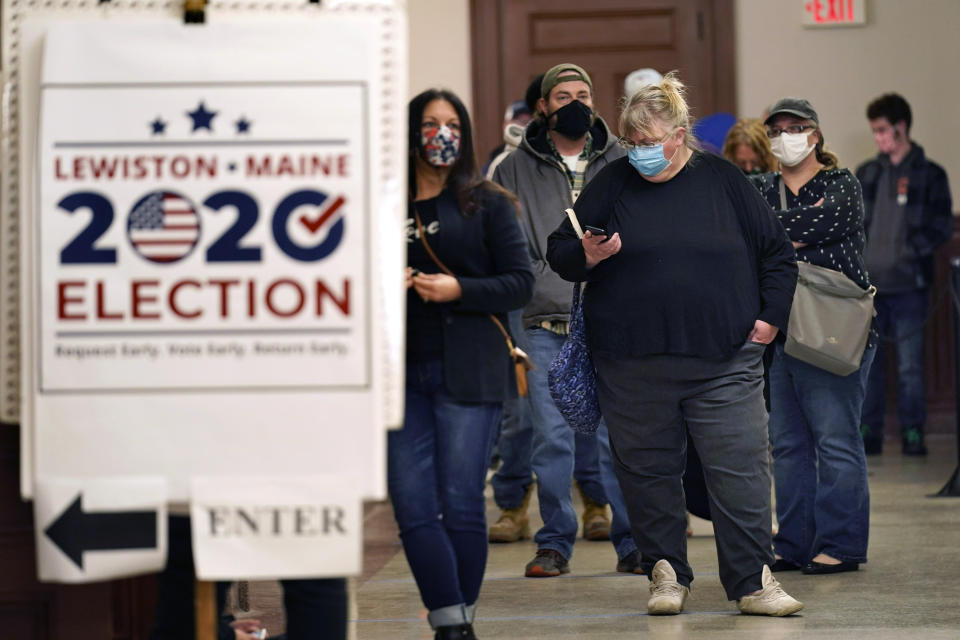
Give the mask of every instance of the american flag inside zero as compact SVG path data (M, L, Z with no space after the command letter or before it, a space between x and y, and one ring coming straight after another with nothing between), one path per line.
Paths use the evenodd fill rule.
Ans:
M131 242L138 253L149 260L162 263L167 263L179 260L188 255L198 241L200 232L199 218L192 204L180 195L166 191L158 191L150 194L137 203L130 215L128 225L128 234Z

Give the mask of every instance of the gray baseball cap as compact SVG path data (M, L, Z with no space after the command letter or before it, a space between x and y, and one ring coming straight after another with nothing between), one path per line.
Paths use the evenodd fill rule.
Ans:
M765 119L764 124L769 124L774 117L781 114L786 114L795 116L801 118L811 120L819 126L819 119L817 114L808 100L799 98L787 97L779 100L771 107L768 117Z

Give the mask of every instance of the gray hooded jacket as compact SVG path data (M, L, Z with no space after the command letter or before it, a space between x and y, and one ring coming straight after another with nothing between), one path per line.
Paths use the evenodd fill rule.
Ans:
M522 209L522 224L527 240L536 282L533 297L523 311L523 324L525 328L539 324L544 321L568 321L573 287L549 268L546 258L548 236L566 219L565 209L574 206L565 166L551 153L547 138L547 128L540 119L531 122L526 128L518 149L510 154L496 167L492 180L518 196ZM592 138L592 151L587 164L584 186L609 163L625 155L624 150L616 144L616 138L602 119L597 117L590 131Z

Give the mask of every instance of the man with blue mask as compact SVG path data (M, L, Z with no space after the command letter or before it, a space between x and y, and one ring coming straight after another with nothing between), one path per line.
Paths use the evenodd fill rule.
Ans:
M530 418L534 426L532 464L535 473L543 527L534 535L539 551L525 569L526 577L550 577L569 572L569 562L579 527L570 490L575 461L591 455L598 455L599 478L591 483L579 473L577 479L586 504L609 501L614 513L608 534L618 554L617 570L630 573L639 572L639 559L629 528L623 500L613 472L606 429L602 424L596 436L575 436L553 403L547 384L547 371L568 333L572 288L546 265L547 237L565 216L565 208L572 207L581 190L603 167L624 155L609 127L593 110L593 86L589 74L578 65L566 63L554 66L544 74L536 107L536 118L526 127L518 149L505 158L495 171L492 179L517 195L522 205L522 225L526 233L536 280L534 298L523 311L524 336L537 369L528 374ZM593 520L584 515L584 537L593 537Z

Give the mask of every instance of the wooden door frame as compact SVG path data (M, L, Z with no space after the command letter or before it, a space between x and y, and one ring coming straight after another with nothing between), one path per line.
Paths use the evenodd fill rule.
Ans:
M501 81L503 77L503 3L507 0L470 0L471 58L471 70L473 101L474 147L482 154L501 143L500 134L504 106L516 96L507 96ZM712 59L713 95L707 98L713 112L724 111L737 115L736 92L736 64L734 22L735 0L705 0L710 15L705 15L703 20L709 20L714 41L714 55Z

